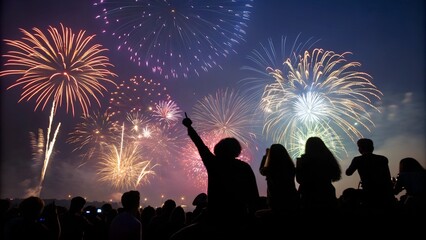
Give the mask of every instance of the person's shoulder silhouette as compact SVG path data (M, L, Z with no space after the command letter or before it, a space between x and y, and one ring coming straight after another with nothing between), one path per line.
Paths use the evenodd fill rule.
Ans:
M213 152L207 147L192 125L192 121L185 112L185 117L181 122L187 129L190 138L197 148L208 175L207 193L208 197L207 207L208 211L207 218L211 220L210 223L215 224L219 224L222 226L231 226L236 228L245 224L250 217L254 217L254 213L257 209L257 205L259 201L259 193L255 175L250 165L246 162L239 159L242 149L240 142L236 138L227 136L221 139L214 147Z
M140 195L139 191L134 190L130 190L130 191L123 193L121 199L121 203L124 210L116 216L112 221L109 228L108 237L109 240L125 240L142 239L142 225L140 219L140 213L139 209L140 203Z
M299 189L302 210L306 213L329 212L334 212L337 208L337 200L335 187L332 183L341 179L341 172L340 165L334 155L320 137L309 137L306 142L304 153L296 161L296 180L299 184Z
M357 141L358 150L361 155L353 158L345 172L346 175L351 176L356 170L360 178L362 193L363 191L364 205L377 209L378 208L384 208L391 207L395 202L395 198L393 192L393 185L390 171L388 157L374 153L374 144L372 140L367 138L362 138Z

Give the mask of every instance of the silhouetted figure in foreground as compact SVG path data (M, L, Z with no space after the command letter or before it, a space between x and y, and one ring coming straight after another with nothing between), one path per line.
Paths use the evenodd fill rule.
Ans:
M394 185L394 194L396 195L405 190L405 194L401 196L399 202L404 214L414 217L419 216L426 217L426 170L416 159L408 157L400 160L399 165L399 171L398 176Z
M249 164L243 161L238 159L242 149L240 144L237 139L230 137L222 139L215 145L213 154L209 149L192 126L192 121L187 116L183 119L182 124L187 127L189 136L197 148L208 175L208 180L207 193L208 197L207 216L207 225L203 225L204 229L196 226L198 233L202 232L203 236L194 236L197 238L209 237L218 239L221 238L232 238L232 236L240 236L246 232L249 221L253 220L259 199L259 193L254 172ZM181 233L173 238L176 239L189 239L195 237L186 235L187 232ZM192 231L187 229L186 231Z
M366 217L364 210L362 206L362 194L361 189L358 189L350 187L344 190L338 200L339 200L339 206L340 212L344 218L351 218Z
M191 222L193 221L197 221L198 219L204 211L206 211L207 208L208 198L207 194L203 192L204 193L199 193L194 199L192 203L193 206L195 206L194 210L192 211L193 213Z
M9 199L4 198L0 199L0 230L2 235L4 231L4 227L5 223L9 220L9 210L12 204L10 199Z
M60 220L61 224L61 235L60 239L65 240L80 240L84 238L85 232L89 230L92 226L88 219L83 215L83 209L87 201L81 196L76 196L71 199L70 206L67 212L61 216Z
M108 233L110 225L112 221L116 216L118 214L117 210L113 208L112 204L108 203L104 203L101 207L101 211L102 212L98 213L98 217L100 218L102 223L99 225L105 230L101 230L101 238L103 239L107 239L108 237Z
M353 158L349 166L346 170L346 175L350 176L357 170L360 178L363 195L363 205L373 212L384 213L395 205L396 201L393 192L393 185L389 168L387 157L373 153L374 149L373 141L370 139L362 138L357 141L358 150L361 155Z
M133 190L123 193L121 200L123 211L116 216L112 221L110 227L108 237L109 240L142 240L142 226L140 220L140 214L139 210L140 202L140 192Z
M274 239L275 237L278 239L283 236L283 226L294 230L294 227L299 224L296 219L299 209L299 203L300 201L295 182L295 175L296 171L294 163L283 144L272 144L266 151L265 155L262 158L259 170L260 174L266 177L267 188L266 203L266 208L256 211L256 215L257 225L255 229L256 233L255 237L259 239Z
M5 226L5 232L4 239L7 240L35 239L54 240L58 239L59 236L58 229L50 229L46 226L45 221L42 217L42 213L44 209L45 205L44 201L38 197L32 196L23 200L19 205L19 211L20 215L8 221Z
M163 240L168 239L169 235L169 234L166 228L167 228L167 224L169 220L172 213L176 207L177 206L176 202L172 199L167 199L161 207L161 211L152 218L148 226L149 230L153 235L153 239L159 240Z
M299 184L299 190L301 201L301 209L303 213L312 216L331 216L337 212L338 205L335 188L332 183L341 179L341 171L339 163L320 137L311 137L306 140L305 151L296 162L296 179Z
M153 239L152 234L149 228L149 224L153 217L155 216L156 212L155 208L149 205L148 205L141 210L141 215L142 233L142 239L146 240Z
M165 224L164 232L167 237L163 239L168 240L172 234L183 228L186 224L186 215L185 211L182 206L176 206L171 213L168 220Z
M267 187L267 202L269 209L265 210L261 210L256 213L257 215L266 214L281 215L285 214L288 215L293 215L297 212L299 205L299 195L296 188L295 181L295 176L296 172L295 165L283 144L272 144L270 148L267 149L266 153L263 157L260 165L259 172L266 177Z

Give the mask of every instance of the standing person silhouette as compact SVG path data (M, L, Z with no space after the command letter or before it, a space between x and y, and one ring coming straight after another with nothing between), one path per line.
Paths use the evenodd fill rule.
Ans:
M140 195L139 191L135 190L131 190L122 194L121 200L123 211L116 216L115 216L110 225L108 235L108 240L142 240L142 227L139 208L140 206Z
M298 195L295 183L295 176L296 172L295 165L283 144L272 144L267 150L262 159L259 170L260 174L266 177L267 187L267 204L273 214L293 214L297 212L299 201L299 195Z
M61 215L60 221L61 225L61 233L60 240L81 240L85 236L86 232L90 231L93 227L93 223L89 221L89 220L83 213L83 209L87 202L82 196L76 196L71 199L70 205L68 210L65 214Z
M307 214L314 215L329 214L336 213L338 204L335 188L332 183L341 179L341 169L337 160L321 138L317 137L311 137L306 140L305 151L296 162L296 179L299 184L298 190L300 194L302 211Z
M192 121L185 112L185 117L181 122L187 128L189 136L197 148L208 175L207 193L208 197L207 210L207 216L209 224L216 227L220 225L221 230L229 229L230 233L234 230L240 229L246 227L249 220L253 217L256 210L259 199L259 194L255 175L250 165L243 161L238 159L242 149L241 145L237 139L230 137L221 139L214 147L213 154L192 126Z
M273 239L278 238L275 236L283 236L288 229L294 230L299 224L297 220L300 201L296 186L295 179L296 170L295 165L285 147L281 144L275 143L266 149L266 153L262 158L259 170L260 174L265 176L267 185L266 194L266 208L258 210L256 213L257 224L255 230L256 235L251 238L258 239Z
M354 157L345 172L347 176L351 176L357 170L361 181L364 204L369 210L379 210L387 209L393 205L396 200L393 193L393 185L388 164L388 158L382 155L373 154L374 146L372 139L362 138L357 141L358 150L361 155Z
M19 212L18 216L7 221L3 232L1 232L2 239L8 240L27 239L43 239L47 240L54 239L58 239L59 236L56 231L49 229L44 222L45 221L40 221L45 205L44 201L40 198L35 196L30 196L21 201L18 206Z
M399 171L398 176L394 184L394 194L396 195L404 191L406 193L400 196L399 202L401 205L402 209L405 213L414 217L417 216L426 216L426 169L421 165L419 161L411 157L407 157L400 160L399 165Z

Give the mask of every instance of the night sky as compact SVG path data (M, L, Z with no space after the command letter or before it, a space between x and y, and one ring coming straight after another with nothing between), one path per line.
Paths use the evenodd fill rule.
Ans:
M118 76L110 78L118 84L137 76L143 76L167 88L167 92L179 107L182 115L186 111L192 118L193 106L206 95L214 95L218 89L232 89L244 92L248 84L243 82L254 73L243 69L251 64L248 58L270 39L278 43L282 37L287 39L287 48L294 42L311 43L314 47L338 53L351 52L346 57L347 61L361 63L355 70L368 73L372 82L383 94L379 100L375 98L372 103L379 111L370 116L375 125L368 131L363 131L363 136L373 139L375 143L375 152L388 157L392 176L397 176L399 160L405 157L415 157L426 167L425 128L425 19L425 3L421 0L404 1L400 0L357 0L339 1L293 0L239 1L251 4L241 38L231 46L227 56L223 57L224 50L218 50L213 60L202 54L198 57L213 63L212 67L190 76L165 79L164 75L153 72L150 67L141 66L130 60L130 54L124 47L118 50L121 41L109 33L102 33L103 29L111 30L96 16L101 14L101 8L93 6L93 1L76 0L72 1L52 0L27 1L22 0L3 0L1 11L1 39L15 40L23 38L20 28L30 31L35 27L46 33L49 26L60 28L60 23L76 32L84 29L87 35L95 35L93 42L109 50L105 54L113 66L109 70ZM18 102L22 90L22 86L6 89L20 77L14 74L1 78L1 197L21 198L26 196L27 192L39 180L41 168L34 165L29 133L43 129L45 134L49 123L50 107L35 109L35 100ZM94 160L85 163L72 145L66 142L68 135L80 121L81 109L77 107L75 117L64 106L59 106L53 122L53 128L61 121L61 127L54 148L55 153L48 166L40 197L62 199L80 194L90 200L119 200L124 189L116 189L105 182L99 182ZM164 197L178 200L178 204L190 204L197 194L205 190L198 182L201 178L193 177L195 173L181 164L186 161L178 154L171 154L157 170L157 175L150 178L149 183L136 186L147 204L158 205ZM266 194L266 180L257 172L265 148L274 141L260 131L253 143L248 160L256 175L261 196ZM344 176L344 171L352 158L358 154L355 142L345 139L347 155L341 157L342 179L334 184L338 195L347 187L358 187L359 179L357 173L350 177ZM104 96L98 95L101 107L93 101L89 111L105 111L115 87L111 84L105 84L107 91L103 92ZM188 140L180 117L175 128L184 142ZM229 32L225 38L205 29L205 34L214 40L221 41L231 37ZM12 49L3 42L1 46L2 55ZM184 152L185 142L176 151ZM6 59L2 57L2 71ZM213 5L217 1L205 1ZM231 1L218 1L225 4Z

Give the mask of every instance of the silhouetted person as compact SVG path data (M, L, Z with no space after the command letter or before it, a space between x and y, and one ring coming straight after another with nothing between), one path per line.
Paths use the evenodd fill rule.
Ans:
M351 187L344 189L341 195L338 200L339 200L339 205L340 213L341 213L343 217L347 218L362 217L366 217L364 212L362 208L362 194L360 189L356 189Z
M194 211L193 209L192 221L197 221L198 219L198 217L200 217L206 209L207 208L208 198L207 194L203 192L204 193L199 193L194 199L192 203L193 206L195 206Z
M394 194L396 195L405 190L405 194L400 197L400 201L403 212L410 215L421 216L426 216L426 170L416 159L408 157L400 160L399 165L399 171L398 176L394 185Z
M91 227L86 231L85 232L84 236L84 240L96 240L101 238L99 237L103 237L103 239L107 239L104 237L106 237L108 232L106 228L106 224L103 220L99 213L98 214L97 209L94 205L90 205L83 208L83 213L85 217L86 217L91 224Z
M260 165L259 172L266 177L267 187L267 203L272 213L280 215L285 213L291 215L295 214L299 206L299 197L295 183L295 176L296 172L295 165L283 144L272 144L270 148L268 148L266 153L263 157Z
M61 234L61 229L58 211L58 207L56 205L54 201L45 206L42 214L41 219L44 219L44 224L48 227L49 231L50 232L53 239L59 239Z
M19 205L19 211L20 215L8 221L5 226L5 232L4 239L7 240L37 239L44 239L48 240L53 239L58 239L58 232L50 230L44 223L45 219L41 219L42 215L45 205L43 200L38 197L32 196L21 201Z
M140 202L140 195L139 191L132 190L127 192L123 193L121 200L123 211L116 216L112 221L109 229L108 240L142 240L142 226L140 220L140 214L139 210Z
M92 226L90 222L83 214L83 209L87 201L81 196L76 196L71 199L70 206L68 210L65 214L61 216L60 220L61 224L61 234L60 239L65 240L82 240L85 234L85 232L89 230Z
M152 218L148 226L149 230L153 235L153 239L162 240L168 239L169 236L167 230L166 231L166 226L173 211L176 207L176 202L172 199L167 199L161 207L161 211Z
M338 205L335 188L332 183L341 179L341 171L339 163L332 153L322 140L320 137L311 137L306 140L305 151L296 162L296 179L299 184L299 190L301 201L301 207L304 213L312 215L313 214L321 215L322 214L328 214L330 215L336 213L337 207Z
M154 239L152 238L152 234L150 231L149 226L150 222L155 215L156 213L156 209L153 207L149 205L145 207L144 207L141 212L141 216L142 232L142 239L145 240Z
M387 157L373 153L374 149L374 145L372 139L362 138L357 141L358 150L361 155L353 158L349 166L346 170L346 175L350 176L357 170L361 181L364 203L364 206L374 211L378 210L382 211L394 206L396 200L393 193L393 185L389 168Z
M165 228L164 230L167 236L165 239L168 240L172 234L173 234L185 226L186 222L186 215L185 211L182 206L176 206L173 210L168 220L165 224Z
M105 229L103 230L102 231L102 239L107 239L108 237L108 233L109 227L112 221L118 213L116 209L113 208L112 204L108 203L104 203L101 207L101 213L98 214L98 215L103 223L102 226Z
M4 198L0 199L0 230L2 235L4 231L4 226L7 221L8 221L10 217L9 216L9 211L12 205L12 203L10 199L9 199Z
M266 177L267 188L266 195L263 199L263 203L262 209L256 211L257 223L253 228L255 234L252 238L259 239L274 239L278 236L282 237L282 233L284 225L293 231L297 221L296 219L299 208L299 203L300 201L295 182L295 175L296 171L294 163L283 144L272 144L266 151L265 155L262 158L259 168L260 174Z
M189 136L197 148L208 175L208 183L207 190L208 200L207 213L209 225L214 227L218 230L227 231L231 234L236 232L242 228L247 226L246 224L253 219L259 199L259 193L254 172L249 164L243 161L238 159L242 149L238 140L231 137L221 139L214 147L213 154L209 149L192 126L192 120L187 117L185 112L185 117L181 123L187 128Z

